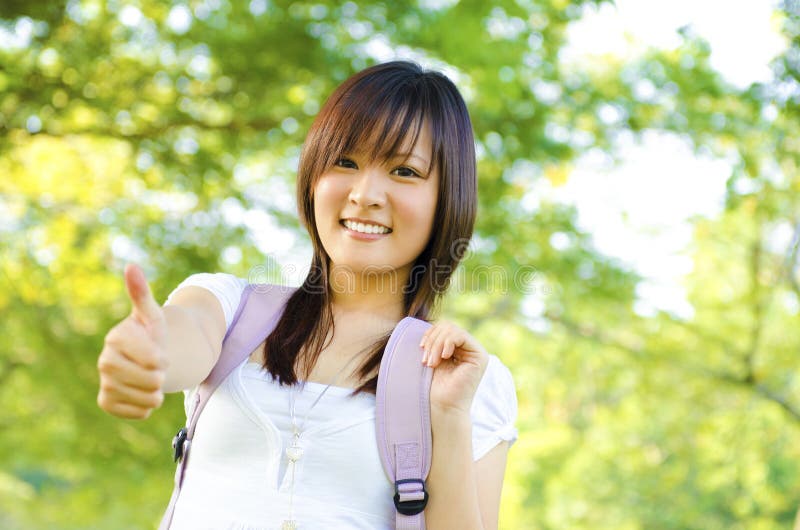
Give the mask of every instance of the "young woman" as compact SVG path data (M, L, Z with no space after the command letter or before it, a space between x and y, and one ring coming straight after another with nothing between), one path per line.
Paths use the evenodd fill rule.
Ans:
M170 528L278 529L289 519L306 529L388 529L394 527L393 487L382 469L375 436L375 391L382 352L395 325L406 315L429 321L472 233L476 209L476 171L472 128L464 101L450 79L407 62L392 62L371 67L346 80L327 101L308 134L300 159L297 183L298 213L313 242L313 262L303 285L292 294L274 331L217 389L199 419L183 488ZM433 443L431 470L426 483L430 498L424 513L427 529L496 529L508 446L515 441L516 397L510 371L464 330L449 321L437 321L424 335L425 362L434 369L430 396ZM163 392L185 390L187 402L214 365L247 281L227 274L194 274L176 288L162 308L156 303L139 268L130 264L124 272L133 312L108 333L99 361L99 407L117 416L142 419L163 402ZM296 430L302 433L303 457L290 464L284 450Z

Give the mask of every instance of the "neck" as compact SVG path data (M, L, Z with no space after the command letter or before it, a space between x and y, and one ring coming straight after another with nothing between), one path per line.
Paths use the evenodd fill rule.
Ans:
M337 270L333 268L329 274L329 280L332 297L332 309L335 317L344 315L350 317L358 315L360 319L368 317L370 321L390 321L396 323L405 316L403 297L403 291L408 275L407 271L392 271L385 273L378 273L373 271L369 273L355 273L350 270Z

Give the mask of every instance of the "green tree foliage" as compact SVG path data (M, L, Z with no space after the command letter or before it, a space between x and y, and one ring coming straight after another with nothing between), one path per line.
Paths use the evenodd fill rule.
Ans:
M790 46L773 64L775 81L737 90L709 66L709 46L687 29L677 50L654 50L626 63L612 58L590 67L566 66L559 59L568 25L596 2L575 0L420 2L155 1L37 1L0 4L0 311L0 528L144 528L156 525L173 484L168 442L182 419L181 396L173 396L146 423L111 419L96 408L96 362L105 332L128 312L121 271L128 259L142 264L160 300L190 272L224 270L242 276L274 259L256 245L274 225L249 228L235 212L257 210L304 239L295 217L291 191L297 154L306 129L327 94L348 75L395 50L446 69L463 89L471 109L479 148L480 210L475 242L459 278L480 279L452 291L445 308L513 369L518 390L520 439L511 451L502 507L502 529L786 529L800 501L800 397L798 393L800 192L800 23L797 0L786 0L777 13ZM635 313L637 277L626 265L595 250L590 235L577 228L572 207L528 198L542 178L557 186L569 178L571 163L593 146L616 157L619 134L662 130L687 138L698 152L735 160L723 214L694 222L693 271L684 279L695 314L690 318ZM521 308L533 298L543 306L544 324L534 325ZM555 249L551 235L567 235L569 247ZM599 119L608 105L617 109L618 121ZM635 89L644 80L654 88L646 98Z

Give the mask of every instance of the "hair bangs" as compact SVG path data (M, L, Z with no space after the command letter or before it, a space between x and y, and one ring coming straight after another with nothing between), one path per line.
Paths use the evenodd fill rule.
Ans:
M351 92L344 97L331 116L339 118L339 123L346 124L341 132L343 137L337 142L339 149L331 145L334 156L331 164L340 157L349 154L358 154L367 158L369 162L386 160L401 157L405 160L410 156L418 140L421 131L430 113L426 103L426 98L421 98L416 86L400 86L387 94L387 90L373 92L367 88L356 85ZM436 158L435 154L427 169L429 173Z

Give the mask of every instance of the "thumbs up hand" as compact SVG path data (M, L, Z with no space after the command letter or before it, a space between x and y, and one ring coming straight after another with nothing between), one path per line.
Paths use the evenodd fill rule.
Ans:
M131 314L111 329L105 337L104 346L97 363L100 379L100 388L97 401L100 408L113 415L125 418L144 419L163 402L163 386L167 364L165 352L167 344L167 323L163 309L154 299L142 270L136 265L130 264L125 267L126 288L132 303Z

